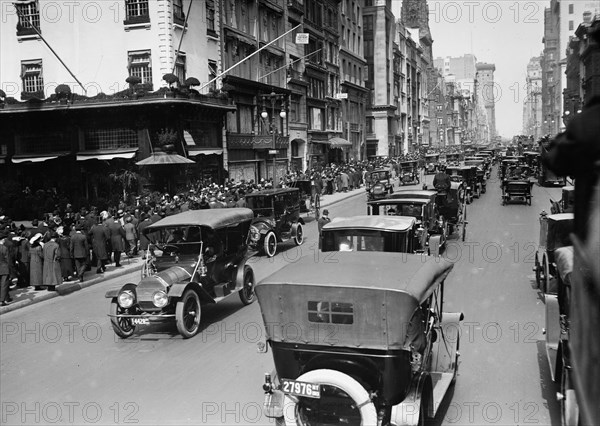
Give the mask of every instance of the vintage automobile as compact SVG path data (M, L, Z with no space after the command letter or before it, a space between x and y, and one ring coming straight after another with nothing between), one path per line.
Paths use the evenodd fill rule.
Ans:
M105 297L111 300L109 317L115 334L124 339L132 336L137 326L156 321L175 320L178 331L185 338L193 337L200 329L200 324L202 305L217 303L229 295L237 292L243 304L251 304L254 300L254 276L251 267L246 264L248 231L254 214L248 208L229 208L225 209L193 210L167 217L147 227L144 231L150 242L149 256L144 261L153 263L155 270L136 283L127 283L119 289L108 290Z
M418 165L418 160L412 161L403 161L399 163L400 172L399 175L399 181L400 185L406 185L419 184L420 182L419 172Z
M526 164L531 168L533 175L537 177L539 172L540 157L540 153L538 152L531 151L527 151L523 153L523 155L525 160L525 164Z
M289 186L292 188L298 188L300 192L300 213L306 213L307 215L314 214L315 219L319 219L320 215L320 198L317 194L313 194L311 183L311 181L307 179L302 180L296 180L291 182Z
M436 202L437 210L443 221L447 231L448 236L458 232L464 242L466 237L467 215L467 197L464 182L457 182L453 181L450 188L447 192L441 191L436 191Z
M531 190L534 182L531 178L532 176L532 171L528 166L518 165L512 167L508 170L502 183L502 193L501 197L502 205L505 205L516 198L521 200L531 206L532 194Z
M405 253L424 253L428 248L424 238L426 234L422 227L418 225L416 219L412 217L392 216L379 217L373 216L355 216L351 217L336 217L322 228L322 242L321 251L325 252L336 251L375 251Z
M434 174L437 172L438 168L439 161L440 155L439 153L434 153L430 154L426 154L425 157L425 169L424 173L427 174Z
M439 255L440 251L444 246L446 242L448 234L448 227L446 222L439 212L436 204L437 192L424 190L402 190L391 195L385 199L369 202L367 206L367 213L370 215L382 215L407 216L414 217L417 222L417 230L419 237L421 250L416 252L423 252L434 255Z
M551 291L556 291L551 288L553 286L551 280L557 277L557 263L555 259L555 250L559 248L571 245L570 238L570 234L573 230L573 223L574 217L573 213L561 213L548 215L545 211L541 211L539 220L540 224L540 233L538 249L535 255L535 264L532 270L535 272L536 286L544 293Z
M489 177L489 170L490 170L486 164L484 159L476 157L467 157L464 162L465 166L476 167L476 175L478 184L475 193L476 195L478 190L480 195L481 194L486 192L487 181Z
M388 194L393 193L393 183L392 183L390 171L386 169L379 169L368 172L370 176L370 182L366 188L368 200L383 198Z
M557 201L550 199L551 207L551 214L562 213L574 213L575 194L575 190L574 186L564 186L562 189L562 196L561 200Z
M259 352L267 352L271 347L275 368L273 372L265 375L263 389L265 393L264 414L280 424L375 425L423 424L425 418L433 418L444 397L457 378L461 313L443 312L444 283L454 265L445 259L411 254L348 252L331 252L318 263L310 255L284 267L258 284L256 290L266 330L267 343L259 342Z
M460 162L463 157L463 155L459 153L447 153L446 156L446 164L449 166L458 166Z
M467 205L472 202L474 197L479 197L481 193L481 187L478 182L477 177L477 168L473 166L450 166L446 168L446 172L450 177L453 182L464 182L464 187Z
M268 189L247 194L245 198L247 207L253 211L255 217L250 227L249 248L259 251L269 257L275 256L277 249L278 243L291 240L297 245L301 245L305 239L303 229L304 221L300 216L300 207L303 202L299 188L279 188L275 189Z
M543 187L550 186L563 186L567 185L566 177L557 176L554 172L549 169L542 163L540 166L538 174L538 181L539 185Z
M518 160L513 159L509 159L503 158L498 169L498 178L499 176L501 183L507 176L507 174L510 168L518 165L519 164Z

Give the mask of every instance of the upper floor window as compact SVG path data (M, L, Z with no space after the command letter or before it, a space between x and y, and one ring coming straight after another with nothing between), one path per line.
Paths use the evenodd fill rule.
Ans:
M568 12L569 14L573 14L574 12L574 6L573 4L569 4L568 7Z
M129 66L128 64L129 75L139 77L141 80L141 84L148 85L152 86L152 76L151 51L137 51L135 52L128 52L128 58Z
M208 72L209 70L208 77L209 81L213 82L209 84L209 89L217 90L216 89L216 81L213 81L217 76L217 62L213 60L209 60L208 63Z
M43 78L42 59L37 60L21 61L21 75L23 87L23 93L32 94L40 94L43 98L44 87Z
M27 2L20 2L14 3L18 14L17 35L21 36L22 35L36 34L34 28L41 32L40 27L40 22L39 5L38 0Z
M568 22L568 26L570 31L572 31L574 28L574 23L572 20Z
M149 4L148 0L125 0L125 4L126 14L125 24L140 23L145 22L149 22Z
M176 55L175 70L174 74L178 77L181 84L185 81L186 77L186 57L185 53L181 52L180 52Z
M207 28L207 32L208 34L216 36L215 25L215 9L214 2L210 0L206 0L206 12Z
M185 21L185 15L183 11L183 0L173 0L173 12L174 22L178 24L183 25Z
M373 30L373 17L372 15L368 15L363 17L364 31L367 32L372 32Z

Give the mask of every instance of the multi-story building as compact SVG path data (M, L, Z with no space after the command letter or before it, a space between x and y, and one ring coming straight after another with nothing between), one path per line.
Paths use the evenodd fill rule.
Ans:
M233 108L228 101L215 94L207 96L190 89L208 81L216 73L221 61L217 40L219 9L211 1L201 3L188 0L124 0L116 2L99 2L81 5L34 0L3 4L3 23L0 29L2 60L0 64L1 85L8 98L0 112L3 130L2 144L5 164L0 166L5 174L22 187L60 189L73 198L108 199L114 194L109 176L125 169L135 168L134 161L150 157L162 142L183 156L195 159L195 175L210 174L214 179L224 178L222 132L224 116ZM139 171L162 189L174 190L174 184L187 178L174 167L167 173L169 179L160 180L160 173L147 173L156 168L148 167ZM39 12L49 5L62 8L52 20Z
M579 24L569 46L566 69L567 75L567 85L564 91L564 105L565 123L576 114L581 112L583 107L593 98L600 95L600 50L597 45L600 40L600 14L594 16L589 12L583 16L583 22Z
M445 58L438 57L434 59L434 66L438 69L445 75L454 75L457 80L469 79L474 80L477 72L476 65L477 61L475 56L472 54L464 54L463 56L457 57L443 57Z
M575 31L583 20L584 13L590 13L592 16L600 13L600 0L559 0L558 22L560 35L559 38L559 50L560 58L559 60L562 92L562 99L558 106L559 110L559 117L561 117L561 129L564 129L564 123L565 113L564 107L565 103L570 102L574 94L574 89L567 91L567 56L570 50L571 37L575 37Z
M395 35L395 21L391 8L391 0L383 1L366 1L363 13L364 56L367 64L366 86L370 91L370 98L367 105L366 118L366 157L390 156L390 147L395 145L395 134L394 119L396 107L393 102L393 61L394 57L393 46Z
M496 137L495 103L496 101L497 91L494 84L494 77L495 65L487 63L476 63L477 77L479 92L477 95L478 100L483 103L487 114L490 137L493 141Z
M396 130L393 148L390 155L395 156L408 151L406 135L407 131L406 127L407 117L406 69L406 30L399 19L396 23L395 41L393 45L394 57L393 64L394 86L394 104L396 108L394 118Z
M553 135L558 133L561 123L562 93L562 84L561 67L559 63L561 57L559 48L560 42L560 7L559 0L551 0L550 7L545 8L544 15L544 36L542 40L544 46L541 63L542 71L542 120L541 133L544 135L548 134Z
M366 140L366 120L365 116L368 97L368 90L365 86L365 79L367 75L367 63L364 56L365 45L363 35L364 23L362 1L342 0L341 5L341 23L339 55L339 61L341 65L340 80L340 93L336 94L336 98L342 99L342 125L343 131L341 143L350 142L347 149L343 148L344 160L355 159L362 159ZM338 138L333 146L339 145L340 141Z
M542 68L541 63L543 56L531 58L527 66L526 87L526 94L523 105L523 134L533 136L534 140L539 140L542 135Z

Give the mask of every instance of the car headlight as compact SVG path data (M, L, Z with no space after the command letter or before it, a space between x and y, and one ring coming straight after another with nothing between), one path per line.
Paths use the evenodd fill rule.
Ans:
M250 239L254 242L256 242L260 240L260 234L259 230L255 226L251 226L250 229Z
M164 291L160 290L154 293L152 297L153 303L156 307L162 308L168 304L168 297L167 295Z
M135 298L131 290L126 290L121 292L120 292L117 299L118 301L119 306L123 308L129 308L133 305Z

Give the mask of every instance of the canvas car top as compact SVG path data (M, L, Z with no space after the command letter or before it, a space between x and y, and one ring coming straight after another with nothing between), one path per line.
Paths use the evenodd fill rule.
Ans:
M411 198L421 198L428 199L437 195L437 191L429 190L419 190L410 189L406 190L400 190L393 193L394 194L389 194L388 198L392 199Z
M329 223L325 225L322 229L324 232L338 229L373 229L389 231L405 231L413 227L416 221L414 217L402 216L388 216L378 215L364 216L342 217L335 218Z
M341 288L356 288L375 289L406 293L415 299L420 303L425 300L446 277L453 268L453 263L443 258L419 255L381 252L331 252L327 258L315 260L315 256L304 256L297 261L289 264L264 279L256 285L256 291L264 292L265 287L277 285L299 285Z
M299 191L299 188L295 188L293 187L291 188L281 188L267 189L259 191L256 191L246 195L245 197L248 198L262 196L269 196Z
M255 217L253 211L247 208L229 208L225 209L213 209L191 210L166 217L147 227L143 232L150 232L159 228L179 226L207 226L213 228L219 228L235 224L247 220L251 220Z
M574 214L572 213L560 213L556 214L548 215L547 218L549 220L558 222L561 221L569 221L567 220L573 221L574 219Z

